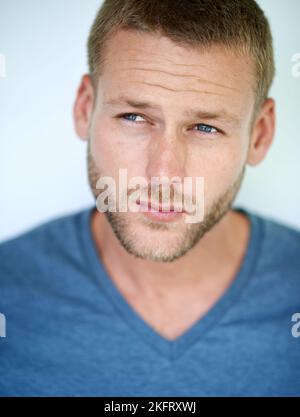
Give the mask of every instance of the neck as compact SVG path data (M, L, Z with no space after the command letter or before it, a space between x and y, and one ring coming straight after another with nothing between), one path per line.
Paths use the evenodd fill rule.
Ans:
M158 294L182 293L192 291L196 288L207 286L212 287L226 287L234 277L243 258L247 246L249 231L249 222L245 215L233 210L228 211L218 223L208 232L204 236L193 249L181 258L171 263L162 263L139 259L127 253L118 241L104 215L95 210L92 217L92 232L99 255L108 273L115 283L129 293Z

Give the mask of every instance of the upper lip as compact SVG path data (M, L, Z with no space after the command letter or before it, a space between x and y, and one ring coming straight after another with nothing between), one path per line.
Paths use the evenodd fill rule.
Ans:
M141 206L146 207L150 210L154 210L158 212L166 212L164 213L173 212L183 212L184 210L183 208L179 208L179 206L176 211L176 206L175 206L172 204L168 205L164 205L160 203L157 203L149 201L139 201L138 199L137 204L139 204Z

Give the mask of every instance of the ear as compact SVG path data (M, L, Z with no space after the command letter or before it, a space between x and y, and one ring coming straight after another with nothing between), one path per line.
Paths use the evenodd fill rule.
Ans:
M74 106L73 113L74 120L75 130L78 136L83 140L88 140L89 134L89 128L91 120L94 103L94 92L92 82L90 76L86 74L82 78L77 94Z
M261 108L258 114L254 123L251 135L250 144L248 152L247 164L251 166L258 165L265 157L273 141L275 132L276 117L275 110L275 101L269 97L264 103Z

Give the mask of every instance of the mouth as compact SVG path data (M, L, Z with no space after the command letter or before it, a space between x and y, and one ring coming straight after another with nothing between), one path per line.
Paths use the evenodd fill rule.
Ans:
M137 200L137 204L140 208L140 212L147 217L153 220L157 221L166 222L170 222L178 220L182 217L185 211L182 207L177 207L173 205L164 205L149 201L148 202Z
M147 212L149 211L153 212L164 213L180 213L185 211L183 207L176 206L171 204L172 205L162 205L164 204L148 201L137 200L137 204L139 205L141 209Z

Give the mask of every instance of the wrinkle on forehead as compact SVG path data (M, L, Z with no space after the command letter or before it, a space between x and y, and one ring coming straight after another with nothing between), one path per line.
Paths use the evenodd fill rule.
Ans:
M163 58L166 62L167 61L173 65L183 66L190 67L205 67L205 65L199 64L185 64L174 61L171 56L165 55L160 54L162 53L155 53L151 51L147 52L147 57L154 56L152 57L157 57L161 59ZM139 56L145 53L143 49L134 48L129 48L128 47L127 52L132 53L132 56ZM136 58L127 58L127 61L137 61L142 62L142 59ZM148 59L149 60L144 60L144 62L153 62L153 58L152 60ZM180 54L177 55L180 57Z
M156 84L150 83L143 81L136 81L133 83L138 84L142 84L153 87L158 87L164 89L168 91L181 93L182 92L190 92L197 93L201 92L201 94L214 95L221 96L226 94L224 94L213 92L200 90L194 89L186 89L186 88L182 90L180 89L174 89L164 86L160 84Z
M129 67L131 68L126 68L125 71L135 70L138 71L150 72L154 73L156 72L165 74L177 77L189 78L194 80L200 83L212 84L217 87L220 87L225 89L229 89L235 91L239 91L239 89L237 88L228 86L211 81L203 78L199 78L199 76L194 74L188 74L172 73L168 71L156 69L133 67Z
M147 52L147 58L151 56L160 58L166 61L173 65L187 67L206 67L206 65L197 63L198 64L185 64L178 62L174 61L174 57L164 54L152 52L151 50ZM128 52L132 56L125 59L128 61L137 62L147 62L154 63L153 59L146 59L134 58L134 56L140 56L145 55L145 50L142 48L126 48L126 52ZM203 49L199 48L198 50L194 48L189 48L190 51L195 53L199 55L209 53L214 50L218 50L218 44L209 48ZM227 52L228 54L232 54L232 56L239 56L242 54L238 54L232 50L227 47L222 48L223 52ZM185 59L184 55L178 51L183 48L178 46L177 56L182 59Z
M181 79L189 81L189 86L193 92L199 86L201 90L205 84L209 87L209 86L234 92L241 92L241 87L237 82L237 74L228 70L223 83L223 77L220 78L224 70L221 62L215 70L210 63L202 64L183 64L177 63L160 54L154 54L161 58L161 60L151 60L151 58L136 58L126 57L125 59L119 58L118 63L118 71L125 73L132 74L137 79L137 75L141 76L143 80L144 80L147 73L154 76L157 75L162 80L161 76L170 77L179 81ZM194 86L190 84L194 82ZM173 91L171 87L169 90ZM164 79L168 82L167 78ZM138 50L135 50L136 54ZM216 95L221 95L220 93Z
M142 91L146 93L156 88L178 95L187 93L200 95L207 100L206 105L217 101L219 96L221 100L226 100L228 106L233 107L246 104L252 95L254 88L253 82L249 83L248 78L253 81L253 66L249 59L225 46L217 45L207 48L184 47L173 43L166 39L150 37L144 35L132 36L115 37L108 51L106 63L109 69L103 76L103 80L107 81L107 86L118 88L129 85L133 85L133 92Z
M174 62L173 60L169 59L164 56L164 59L173 65L184 67L202 68L207 67L203 64L204 65L198 64L185 64ZM130 61L134 62L147 63L151 62L154 63L153 59L152 61L146 60L141 59L129 58L127 60L129 63ZM161 55L157 54L153 54L159 56L161 57ZM148 55L152 55L151 53Z

